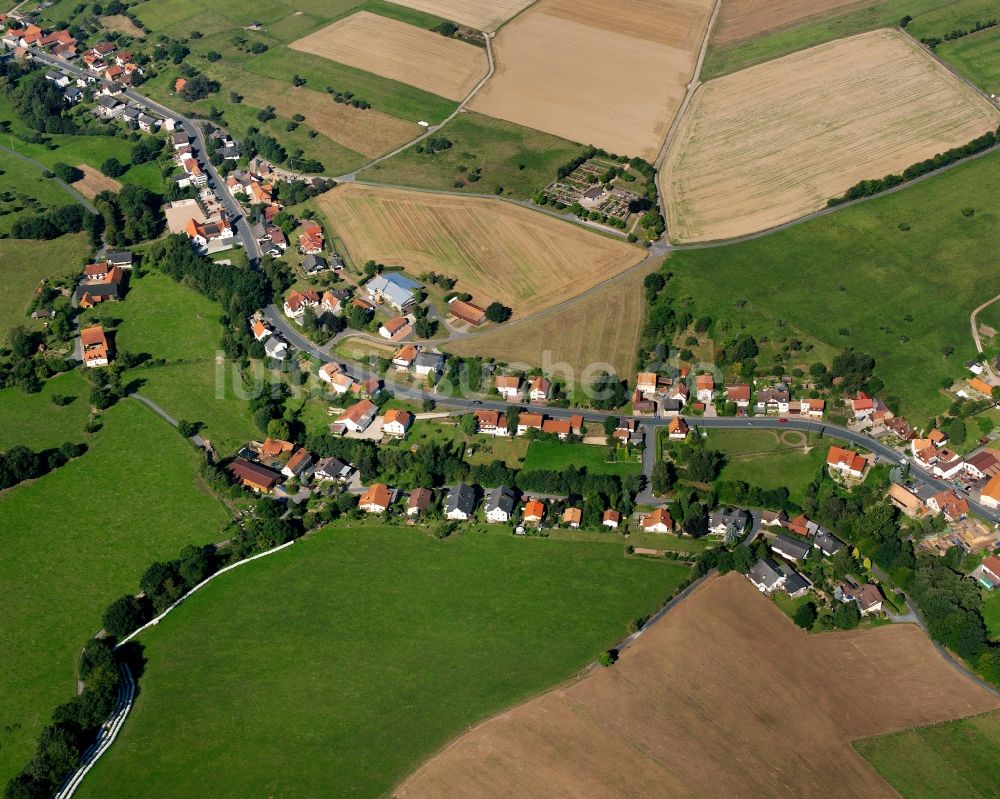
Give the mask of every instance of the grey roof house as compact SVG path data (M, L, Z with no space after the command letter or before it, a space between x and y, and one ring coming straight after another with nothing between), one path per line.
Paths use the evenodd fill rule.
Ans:
M452 520L467 520L474 512L477 504L475 491L471 485L460 483L449 490L445 504L445 516Z
M516 506L516 496L512 489L505 487L498 487L489 491L486 496L485 512L487 520L496 523L502 523L510 520Z
M800 560L806 557L811 549L810 544L795 540L787 536L779 534L775 538L771 545L772 551L790 560Z

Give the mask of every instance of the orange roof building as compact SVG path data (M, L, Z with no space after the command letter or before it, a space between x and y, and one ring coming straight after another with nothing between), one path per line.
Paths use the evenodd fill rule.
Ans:
M532 524L539 524L543 520L545 512L545 506L540 500L531 500L525 504L523 520L527 523Z
M835 446L831 446L826 461L827 465L832 469L854 476L860 477L863 473L867 465L867 460L860 455L851 451Z
M185 88L187 84L187 80L183 78L177 78L174 84L174 89L175 93L179 93Z
M642 525L645 532L665 533L674 530L674 522L668 510L664 508L658 508L643 520Z
M995 509L1000 507L1000 476L993 476L981 490L980 501L982 505Z
M386 485L377 483L370 486L359 498L359 508L370 513L382 513L391 505L392 493Z
M571 528L575 529L580 526L582 519L582 509L575 507L565 508L562 518L563 524Z
M84 365L91 368L108 365L110 361L110 349L108 341L102 326L84 327L80 332Z

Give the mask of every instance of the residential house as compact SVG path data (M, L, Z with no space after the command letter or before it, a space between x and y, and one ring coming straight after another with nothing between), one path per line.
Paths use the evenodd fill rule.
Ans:
M284 475L290 478L298 478L313 462L312 455L302 447L295 451L281 470Z
M974 478L978 480L994 476L1000 474L1000 461L993 451L985 449L965 459L963 468Z
M516 494L508 487L498 487L489 491L486 495L485 516L488 522L497 524L509 522L513 515L517 502Z
M892 505L896 507L907 516L911 518L918 518L925 514L925 508L923 500L903 485L892 483L888 490L887 495Z
M360 384L360 393L362 397L369 398L374 396L381 390L383 385L381 380L375 376L371 376L365 380Z
M689 399L690 390L687 384L681 381L676 381L670 388L666 400L680 403L682 407Z
M529 429L542 430L545 418L543 414L533 413L520 413L518 417L517 435L524 435Z
M658 378L656 372L641 372L637 374L636 386L636 390L644 394L656 394L658 386Z
M816 398L802 398L800 405L800 414L816 418L822 418L825 410L825 400Z
M859 585L851 581L846 581L834 589L834 597L845 603L853 601L857 603L861 616L867 616L881 611L884 599L877 586L869 583Z
M414 417L409 411L398 409L391 409L384 414L382 430L384 434L387 435L401 438L405 436L412 422Z
M114 267L116 266L125 269L131 269L133 265L133 255L131 251L108 251L105 257L109 266Z
M318 461L313 471L313 479L319 481L339 482L344 483L349 479L354 470L350 465L335 457L327 457Z
M562 516L562 524L570 529L578 529L582 520L582 509L575 507L570 507L565 509Z
M400 348L394 355L392 359L392 363L398 371L407 371L414 363L419 352L416 346L408 344Z
M1000 583L1000 558L996 555L989 555L983 559L980 565L972 574L981 584L989 590L995 589Z
M796 517L784 525L787 530L795 534L805 537L813 534L819 529L819 525L809 520L803 513Z
M365 512L376 514L384 513L388 509L392 502L394 492L386 485L379 483L374 483L359 497L359 501L358 508Z
M367 429L374 420L378 412L378 407L368 399L362 399L349 407L335 419L335 424L340 425L348 432L359 433Z
M684 440L688 437L690 430L685 420L681 416L676 416L671 419L668 425L668 438L671 440Z
M760 520L762 525L767 526L784 526L788 521L788 517L784 510L772 511L763 509L760 513Z
M343 298L338 292L327 290L322 296L320 306L322 313L339 314L342 309Z
M509 401L519 399L522 393L521 384L521 378L516 375L497 375L495 378L495 385L498 392L505 399Z
M373 278L363 287L373 302L387 305L402 313L413 305L416 301L416 293L422 284L398 272L386 272Z
M70 87L64 92L63 96L67 103L71 104L75 104L82 101L84 98L84 93L80 88L74 87Z
M544 419L542 426L542 432L556 435L561 439L565 440L572 432L572 424L571 420L565 419Z
M837 446L831 446L828 452L826 462L831 472L839 472L846 476L856 478L862 477L868 464L867 459L856 453Z
M125 104L116 98L111 96L103 96L98 99L94 111L97 115L107 119L112 119L121 116L126 108Z
M475 491L473 487L464 483L460 483L449 490L445 503L444 514L449 520L468 520L474 512L477 504Z
M486 320L485 310L474 304L455 298L448 302L448 310L449 314L458 320L476 326L482 325Z
M314 290L307 290L303 291L293 290L286 297L283 304L283 310L286 316L301 324L306 308L317 308L320 304L320 295Z
M278 336L274 335L265 340L264 345L266 356L275 360L284 360L289 351L288 343Z
M947 480L952 478L959 474L964 469L964 460L956 453L943 447L938 450L938 456L932 467L932 473L943 479Z
M323 382L327 383L336 394L341 395L350 392L354 385L354 381L350 376L343 372L341 365L335 362L326 364L319 369L318 376Z
M848 405L850 406L854 414L855 419L862 419L871 415L876 410L875 401L864 392L859 392L856 398L847 400Z
M419 487L412 490L408 499L406 513L408 517L416 517L425 515L433 499L433 493L430 489Z
M268 327L262 319L257 318L250 321L251 333L256 341L263 341L274 332Z
M416 375L425 377L430 374L437 374L441 372L444 366L444 356L439 353L421 351L417 356L414 362L414 368Z
M782 589L787 579L775 562L769 559L760 559L752 566L747 576L751 583L763 594L769 595Z
M238 456L227 468L232 477L245 487L249 488L258 493L270 493L281 481L281 474L273 469Z
M59 88L65 88L69 86L70 82L70 78L66 75L55 70L47 70L45 73L45 79L52 82Z
M286 456L290 456L296 446L292 442L280 439L267 438L261 446L258 455L258 461L269 463L282 460Z
M726 391L727 401L735 404L738 410L748 410L751 396L751 387L747 384L734 384L726 386Z
M1000 476L993 476L982 489L980 493L980 504L986 507L994 510L1000 507Z
M945 445L948 440L948 435L942 431L935 428L927 435L930 442L934 447L939 448Z
M194 245L201 249L205 249L213 242L232 242L235 235L233 227L226 218L200 223L193 218L188 221L186 232Z
M102 326L98 325L84 328L80 330L80 336L82 349L83 361L86 367L92 368L106 366L110 361L110 346Z
M885 423L886 428L904 441L910 441L916 437L916 432L913 427L909 425L903 417L894 417Z
M664 508L658 508L642 520L642 528L644 532L653 533L668 533L674 531L674 522L668 510Z
M771 543L771 548L773 552L789 560L794 561L804 559L808 554L811 548L810 544L796 540L779 533Z
M654 401L646 399L642 393L637 390L632 393L631 401L633 415L654 415L656 406Z
M621 520L621 516L620 512L614 509L607 509L602 516L602 525L611 529L617 529Z
M708 374L696 375L695 381L696 395L697 400L706 404L711 404L714 394L714 379L712 375Z
M301 224L301 231L299 237L299 247L303 254L318 254L322 252L324 244L324 236L322 228L318 223L313 220L303 220Z
M708 525L709 532L718 535L738 535L743 533L752 522L751 516L746 510L740 509L724 508L710 513Z
M827 557L831 556L844 547L844 544L837 537L825 530L822 529L816 533L813 539L813 547L818 549Z
M303 259L302 266L303 270L307 275L312 276L319 274L329 269L329 265L326 259L314 254L306 254Z
M993 387L982 379L978 377L974 377L969 384L969 388L986 398L991 398Z
M395 335L410 325L405 316L396 316L383 324L379 329L379 335L387 339L392 339Z
M790 400L790 392L786 385L780 384L779 385L766 389L757 392L757 397L755 405L755 412L759 414L772 414L787 413Z
M533 402L542 402L548 399L551 389L551 384L549 380L541 376L535 376L530 379L529 384L529 399Z
M74 291L74 296L79 307L87 309L106 301L116 301L122 298L125 280L125 272L119 267L113 267L99 278L92 278L88 275L106 268L106 265L92 264L86 267L84 273L84 280L80 282Z
M476 410L474 414L477 424L477 432L484 435L501 436L508 436L506 420L506 416L495 410Z
M969 509L968 501L952 490L947 489L936 494L927 501L927 506L933 511L942 513L948 521L956 521L967 516Z
M523 517L524 524L538 527L542 524L545 514L545 507L544 503L536 499L528 501L525 505Z

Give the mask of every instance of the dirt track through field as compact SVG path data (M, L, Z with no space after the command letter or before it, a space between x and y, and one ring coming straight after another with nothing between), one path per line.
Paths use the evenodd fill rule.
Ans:
M534 0L389 0L393 3L418 10L483 31L493 31L507 20L531 4Z
M451 196L346 183L319 197L318 202L346 246L353 261L360 264L370 259L389 265L401 265L414 277L429 270L459 279L455 290L473 294L475 303L485 306L495 299L513 308L516 316L528 315L576 295L640 262L646 253L635 247L502 201Z
M791 27L803 22L825 16L876 5L882 0L811 0L807 3L800 0L722 0L719 16L712 34L712 43L720 45L746 40L763 33Z
M717 240L761 231L824 207L829 198L840 195L860 180L881 177L960 145L998 126L1000 114L988 101L961 82L905 35L889 30L880 30L828 43L705 83L698 89L666 156L660 175L660 186L667 208L671 241L683 242Z
M410 85L453 100L462 100L483 76L488 68L485 49L373 13L361 11L289 44L292 49L316 55Z
M654 160L689 83L714 3L710 0L624 0L610 5L602 0L542 0L501 29L494 44L498 72L469 106L475 110L585 144L592 144L616 153Z
M997 709L999 700L947 663L917 626L893 625L862 631L806 635L739 574L710 579L629 647L611 669L601 669L481 724L451 744L401 784L394 795L407 799L428 799L530 796L534 799L691 796L759 797L766 796L829 797L833 796L898 797L895 791L853 750L850 740Z

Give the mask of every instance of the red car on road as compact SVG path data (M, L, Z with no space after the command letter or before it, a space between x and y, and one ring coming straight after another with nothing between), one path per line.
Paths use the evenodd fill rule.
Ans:
M784 417L778 419L779 423L784 424L788 423L788 419Z

